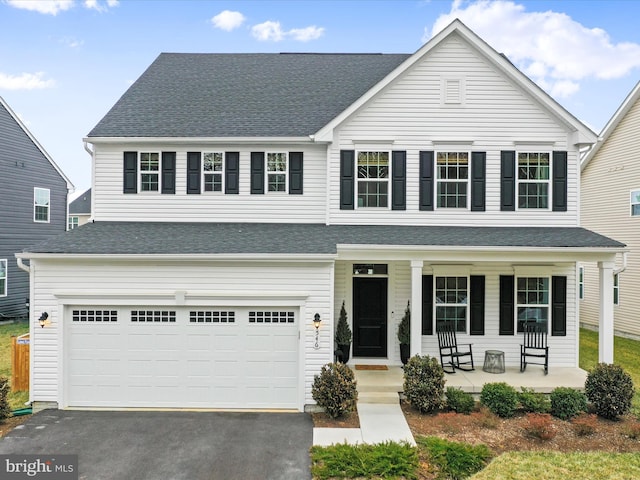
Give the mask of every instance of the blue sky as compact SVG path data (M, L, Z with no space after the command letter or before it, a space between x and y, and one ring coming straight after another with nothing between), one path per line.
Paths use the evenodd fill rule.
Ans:
M0 0L0 94L74 183L78 193L91 186L91 162L81 140L161 52L359 52L412 53L455 18L459 18L498 51L506 54L510 60L585 124L598 133L640 78L640 0L490 1L398 0L394 1L340 0L237 1L105 0Z

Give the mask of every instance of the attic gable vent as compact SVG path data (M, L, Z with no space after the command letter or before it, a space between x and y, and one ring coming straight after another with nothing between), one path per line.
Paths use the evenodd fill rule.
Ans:
M464 79L460 78L442 78L442 104L464 104L464 96L465 84Z

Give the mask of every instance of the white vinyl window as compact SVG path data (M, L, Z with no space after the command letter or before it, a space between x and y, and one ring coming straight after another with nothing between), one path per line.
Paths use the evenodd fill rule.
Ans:
M548 323L550 306L549 283L549 277L518 277L516 283L517 331L522 333L524 324L536 324L544 330L548 328Z
M580 300L584 299L585 288L584 283L584 267L580 266L579 269L579 298Z
M437 169L436 173L437 183L437 208L467 208L468 202L467 202L469 187L469 152L437 152Z
M548 209L550 196L550 160L551 156L549 152L519 152L517 156L517 172L518 209Z
M619 289L619 274L614 274L613 281L613 301L614 305L619 305L619 298L620 294Z
M160 154L157 152L141 152L139 160L140 164L140 190L143 192L156 192L160 190Z
M271 153L267 153L267 166L266 170L267 180L267 188L268 192L287 192L287 173L288 175L287 166L287 152L273 152Z
M7 274L8 276L7 267L7 259L0 259L0 296L7 296Z
M206 152L203 156L203 183L205 192L223 192L224 167L224 156L222 152Z
M453 276L449 277L435 277L435 312L436 328L443 323L452 323L456 332L467 333L468 305L468 277L462 277Z
M632 190L630 193L630 212L631 216L640 216L640 190Z
M388 208L389 186L389 178L390 152L386 151L365 151L357 153L357 207L362 208L372 207L381 208Z
M71 230L78 227L79 225L79 217L77 216L69 216L68 219L68 230Z
M34 190L34 221L48 223L50 220L50 190L45 188L39 188L35 187Z

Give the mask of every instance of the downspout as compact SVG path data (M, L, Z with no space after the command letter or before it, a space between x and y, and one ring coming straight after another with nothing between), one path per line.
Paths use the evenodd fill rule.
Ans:
M613 274L616 275L625 271L627 267L627 262L628 252L624 252L622 253L623 257L623 263L622 267L613 270Z
M30 349L29 370L30 382L29 397L25 405L31 406L33 401L33 390L31 387L33 384L33 375L34 365L33 356L34 348L32 347L34 338L33 325L31 321L31 314L34 296L32 269L30 265L25 265L21 257L17 257L17 264L19 268L29 274L29 309L28 316L30 339L31 344Z
M30 266L26 265L23 263L23 259L21 257L17 257L17 264L19 268L30 274L31 273L31 269Z
M94 210L95 190L94 180L95 178L95 150L90 149L86 140L82 142L85 150L91 157L91 185L92 193L91 198L90 213L90 217L88 221L95 221L94 216L95 208Z

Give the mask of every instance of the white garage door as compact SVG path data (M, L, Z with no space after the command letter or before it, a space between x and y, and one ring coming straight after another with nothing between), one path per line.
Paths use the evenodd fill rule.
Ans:
M298 407L298 308L241 308L183 307L171 309L143 306L126 308L94 307L68 307L66 318L65 394L68 406L93 407L269 408L293 409Z

